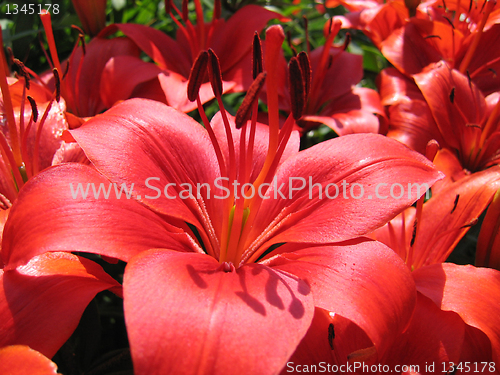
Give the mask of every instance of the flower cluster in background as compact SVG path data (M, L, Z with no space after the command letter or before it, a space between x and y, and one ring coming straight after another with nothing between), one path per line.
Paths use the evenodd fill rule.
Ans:
M185 0L70 0L55 3L3 2L0 63L1 115L0 144L0 374L272 374L300 372L409 373L500 373L500 5L494 0L335 0L315 1Z

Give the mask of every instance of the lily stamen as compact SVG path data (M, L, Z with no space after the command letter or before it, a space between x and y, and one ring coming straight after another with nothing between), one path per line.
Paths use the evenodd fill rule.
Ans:
M485 26L491 12L496 4L496 0L486 0L483 6L486 5L479 25L478 26L473 40L467 51L465 56L460 65L459 70L464 75L468 67L476 50L482 35Z

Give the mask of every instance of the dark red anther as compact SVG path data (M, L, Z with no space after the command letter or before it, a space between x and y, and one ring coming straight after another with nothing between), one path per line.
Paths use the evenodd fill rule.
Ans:
M305 94L304 87L303 78L301 70L300 65L297 58L293 57L289 63L289 82L292 114L295 120L299 120L302 115L304 109L305 103Z
M263 59L261 41L258 33L256 32L255 31L253 42L252 68L252 71L253 79L256 79L259 74L263 72Z
M189 101L195 101L198 96L200 87L204 80L206 72L208 60L208 51L201 51L197 57L193 66L191 70L190 75L188 81L187 94Z
M454 205L451 211L451 214L455 211L458 204L458 203L460 196L461 195L457 194L454 201Z
M333 341L335 337L334 325L330 323L328 329L328 339L331 350L334 350L334 346Z
M351 35L350 33L346 33L345 42L344 40L343 50L346 51L350 43L352 38L351 39Z
M454 103L455 93L455 88L454 86L451 90L450 94L449 95L450 102L453 104Z
M253 104L258 98L259 94L261 90L264 85L266 76L266 72L261 72L254 81L250 87L242 103L237 111L235 119L235 124L237 129L240 129L245 123L249 119Z
M182 3L182 18L184 22L187 22L188 18L188 0L183 0Z
M58 103L60 99L61 85L59 73L56 67L55 69L54 67L53 72L54 77L55 81L56 95L56 100Z
M38 117L38 112L35 100L30 96L28 94L27 98L31 106L33 118L33 120L36 124Z
M415 219L413 227L412 235L410 243L410 247L414 247L413 246L415 242L417 229L417 219Z
M165 0L164 3L165 7L165 11L167 15L170 14L171 10L171 0Z
M298 54L297 59L299 63L301 70L303 81L305 93L305 99L306 101L309 94L311 86L312 73L310 65L310 61L308 55L303 51Z
M220 68L219 59L211 48L208 51L209 60L208 67L209 77L215 97L221 97L223 90L222 78Z
M13 63L15 64L19 71L19 74L25 78L25 82L27 90L28 89L30 89L30 78L29 74L26 69L25 65L19 60L17 58L13 58Z

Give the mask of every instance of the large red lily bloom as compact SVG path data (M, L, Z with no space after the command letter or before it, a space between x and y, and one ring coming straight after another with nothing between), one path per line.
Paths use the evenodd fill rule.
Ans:
M315 49L308 54L310 69L310 87L306 104L304 108L302 117L297 123L303 133L322 124L327 125L339 135L358 133L385 133L386 118L378 93L374 90L356 86L361 81L363 74L363 59L361 55L356 55L345 51L346 46L338 47L333 45L333 41L340 28L340 23L333 23L331 30L327 29L326 41L324 46ZM280 109L290 113L292 106L289 94L288 69L284 57L280 56L278 64L282 67L281 71L280 98Z
M125 311L135 368L138 373L190 372L195 371L218 373L228 368L241 368L250 373L271 373L279 371L309 328L315 305L348 317L365 330L374 344L381 347L388 344L392 335L401 331L411 315L414 293L409 276L399 262L378 243L361 240L320 248L307 246L292 252L277 248L265 261L253 262L271 246L286 242L304 242L327 243L346 240L367 232L379 225L409 201L366 201L366 209L356 201L320 201L317 196L311 202L303 194L290 201L269 199L262 204L247 235L241 259L219 247L226 233L221 226L228 214L225 202L206 199L147 200L153 191L144 185L135 187L134 200L72 200L68 184L80 182L109 183L108 178L83 165L67 165L51 169L25 187L12 213L4 234L4 249L10 265L21 263L35 254L48 250L69 249L94 252L128 261L124 283ZM73 133L98 169L117 182L143 181L150 176L159 176L161 184L173 181L213 184L220 172L205 131L190 119L158 103L135 100L115 107ZM291 176L313 176L315 182L323 185L343 178L367 186L390 177L404 184L415 181L432 183L439 175L424 161L397 144L380 136L364 135L345 137L295 155L284 161L277 173L278 187ZM208 255L201 248L196 235L185 226L182 231L171 226L187 222L195 226ZM29 225L31 229L27 236L12 236L12 229ZM362 149L384 150L390 154L368 156ZM33 224L46 222L41 216L50 217L50 230ZM400 280L398 285L380 279L379 274ZM267 140L258 137L259 149L264 148ZM256 154L257 165L263 163L262 155ZM327 173L317 166L329 165ZM178 356L189 349L191 356ZM107 219L103 222L99 217L104 211ZM41 177L48 178L52 183L48 186ZM107 143L106 153L99 141ZM43 213L36 208L46 204ZM272 198L273 188L265 193ZM343 213L332 217L331 211ZM78 221L78 231L72 225Z
M184 114L157 102L135 99L121 103L71 133L97 169L76 164L54 167L27 184L12 211L4 232L3 249L8 267L14 267L45 251L71 250L98 253L128 262L124 277L124 308L135 371L139 374L242 372L252 374L276 373L281 370L309 329L316 307L337 313L358 325L376 347L382 350L391 344L392 338L402 331L412 315L415 298L414 284L402 261L382 244L358 237L374 230L419 197L415 184L431 184L442 177L425 158L388 138L371 134L345 136L298 152L298 135L291 136L292 116L280 130L277 91L269 90L269 126L247 121L240 130L223 111L204 128ZM266 60L269 87L276 87L276 67L269 63L278 55L284 36L280 27L267 30ZM105 200L88 194L85 200L74 196L78 183L97 189L110 187L109 182L133 187L125 200L111 194ZM328 199L319 193L319 188L342 183L363 185L365 199ZM400 199L389 198L389 184L396 182L404 186L413 185ZM297 183L301 178L316 184L313 192L298 188ZM220 177L239 184L218 186ZM14 229L22 231L27 224L31 228L23 236L15 235ZM379 193L388 199L373 199ZM377 183L388 183L381 190ZM233 190L244 184L249 188Z
M279 14L255 5L246 6L237 11L233 16L226 21L215 11L213 20L209 22L204 21L200 0L195 0L196 12L198 24L194 25L183 14L182 19L184 26L175 18L173 11L180 13L173 4L171 14L178 26L176 41L162 32L149 27L133 24L121 24L115 26L136 43L157 65L150 64L154 72L158 67L162 70L158 76L167 104L184 112L188 112L196 108L196 104L188 100L187 93L188 78L192 67L199 52L212 48L219 58L224 92L239 92L248 89L252 81L251 73L251 57L252 39L255 32L260 32L271 19L282 18ZM204 103L214 98L209 81L205 80L200 89L200 100Z

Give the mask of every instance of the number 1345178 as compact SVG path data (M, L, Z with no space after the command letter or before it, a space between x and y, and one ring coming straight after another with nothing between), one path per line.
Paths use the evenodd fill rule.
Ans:
M34 13L40 14L44 12L49 12L55 14L59 13L59 4L23 4L21 5L13 3L14 4L6 4L6 14L10 15L23 14L36 14Z

